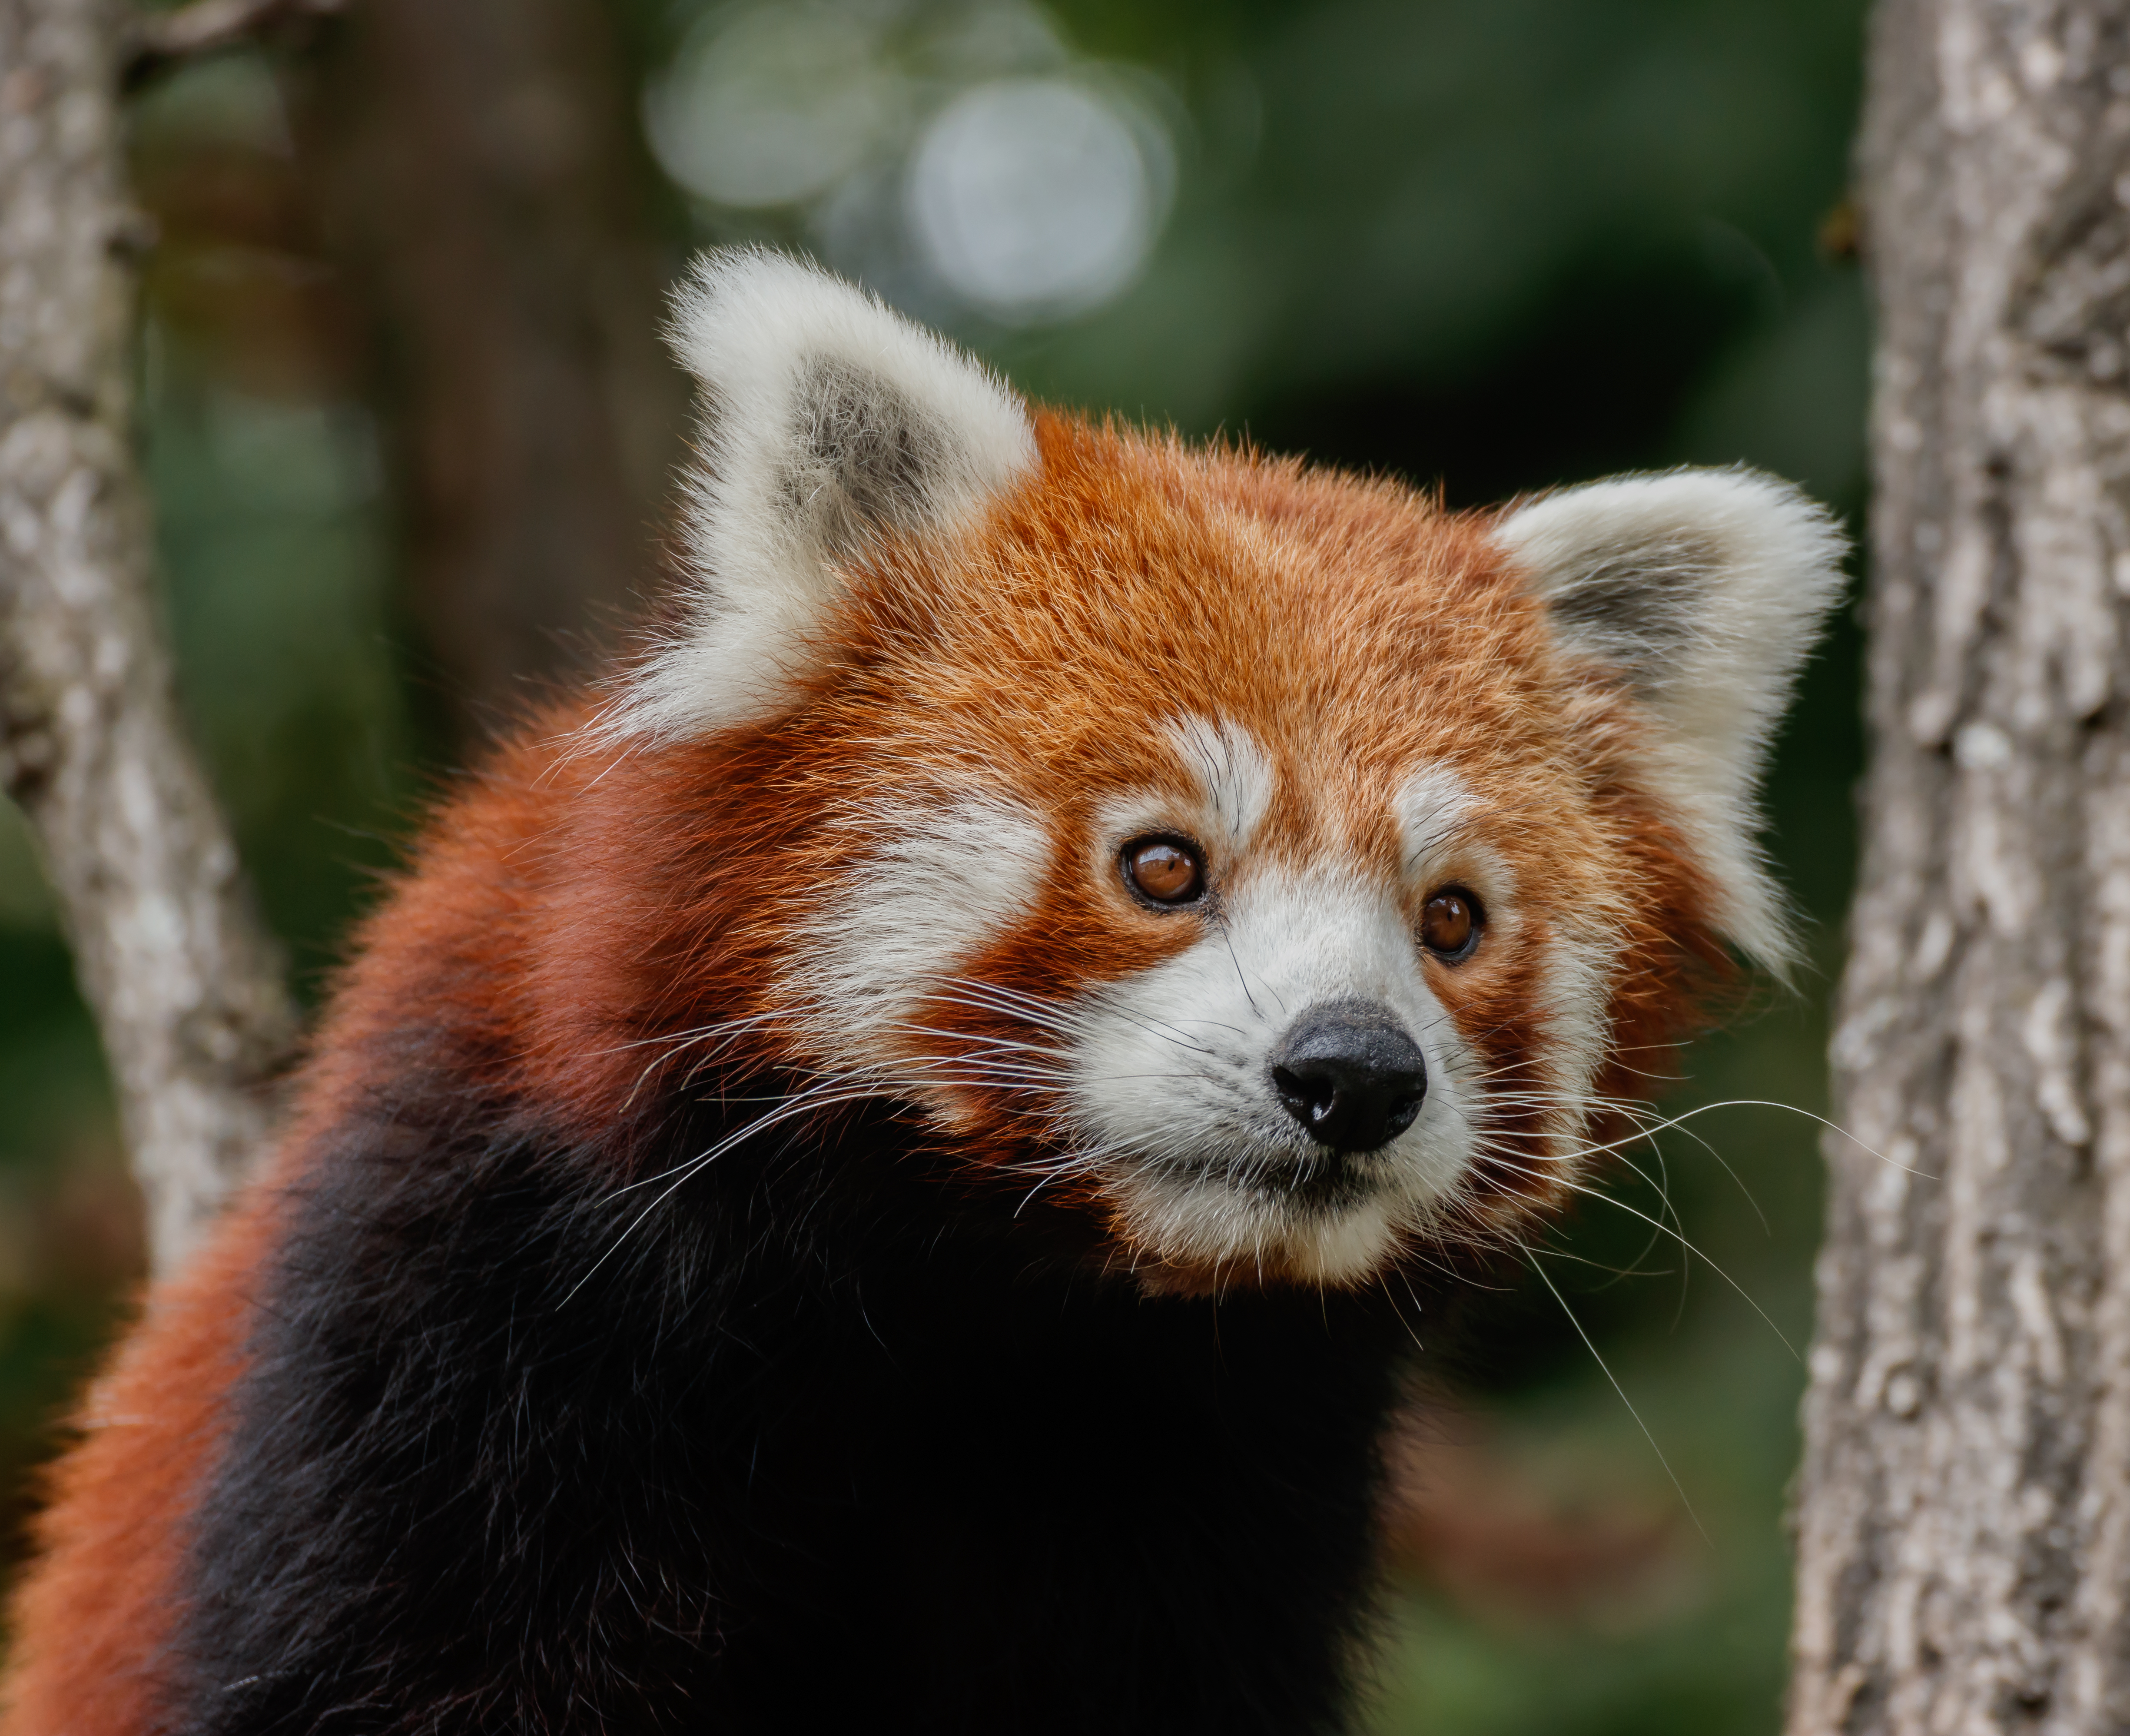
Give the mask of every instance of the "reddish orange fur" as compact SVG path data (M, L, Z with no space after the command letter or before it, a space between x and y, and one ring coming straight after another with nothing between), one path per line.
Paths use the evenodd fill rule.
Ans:
M223 1433L222 1399L240 1369L247 1290L274 1232L272 1195L258 1192L237 1210L186 1274L156 1290L146 1317L88 1395L74 1424L81 1438L47 1480L50 1504L35 1528L41 1559L14 1598L7 1729L22 1736L127 1736L159 1727L164 1652L176 1619L175 1594L190 1506Z
M389 902L365 926L308 1071L279 1177L300 1178L309 1131L389 1060L409 1015L470 1026L499 1082L595 1132L638 1114L661 1040L719 1018L789 1012L776 970L795 924L849 864L853 844L823 820L849 793L918 798L963 778L1014 791L1050 816L1062 847L1029 916L971 968L983 978L1050 995L1145 968L1187 945L1186 928L1147 917L1082 869L1095 795L1118 787L1178 785L1160 724L1182 710L1235 717L1275 756L1278 786L1256 849L1290 865L1328 850L1361 874L1396 884L1399 851L1387 797L1415 763L1435 759L1459 769L1486 800L1475 830L1515 867L1519 925L1464 967L1430 964L1434 988L1471 1041L1512 1080L1538 1078L1545 1057L1537 959L1554 931L1597 925L1617 935L1612 1065L1599 1087L1637 1096L1639 1054L1689 1021L1694 981L1724 968L1702 880L1659 808L1636 784L1636 721L1612 686L1563 662L1479 515L1451 515L1406 489L1043 414L1040 476L1001 505L984 534L948 548L898 545L879 550L826 634L829 665L786 719L699 743L587 746L582 705L545 715L438 812ZM10 1736L122 1736L156 1728L155 1691L190 1496L217 1448L222 1397L238 1368L251 1283L275 1237L277 1183L258 1185L189 1271L161 1288L83 1414L84 1439L55 1472L40 1563L16 1598ZM1530 1174L1481 1169L1446 1232L1473 1236L1559 1193ZM1010 1156L1017 1135L968 1092L957 1142L974 1169ZM788 1020L764 1027L760 1059L807 1059ZM960 1031L982 1035L981 1017L943 1009ZM1503 1131L1536 1155L1536 1134L1512 1121Z

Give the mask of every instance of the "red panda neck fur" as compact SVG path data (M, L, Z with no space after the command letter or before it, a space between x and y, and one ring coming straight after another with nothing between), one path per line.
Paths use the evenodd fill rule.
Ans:
M159 1295L87 1408L21 1594L7 1732L404 1731L700 1728L1294 1731L1339 1728L1368 1595L1378 1439L1411 1342L1398 1308L1564 1198L1612 1097L1632 1097L1737 950L1781 968L1786 935L1754 840L1753 785L1783 694L1836 584L1834 533L1793 490L1744 471L1624 478L1487 514L1452 514L1406 488L1043 411L857 293L773 255L738 254L700 269L676 334L711 400L681 571L660 631L604 688L537 716L438 810L352 949L279 1158L192 1271Z

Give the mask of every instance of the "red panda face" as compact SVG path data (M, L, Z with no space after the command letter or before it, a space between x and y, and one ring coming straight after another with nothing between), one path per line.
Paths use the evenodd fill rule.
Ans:
M1837 542L1818 511L1783 485L1742 472L1685 472L1592 485L1498 516L1449 516L1408 490L1028 411L969 361L832 280L771 256L741 253L708 263L681 308L677 342L709 391L703 470L693 481L694 586L669 637L621 686L599 729L640 746L746 736L771 857L733 934L773 962L754 1014L825 1090L905 1102L987 1183L1088 1215L1118 1264L1155 1289L1270 1281L1357 1285L1432 1240L1486 1238L1558 1194L1584 1146L1594 1096L1687 995L1686 966L1726 941L1779 966L1785 935L1753 844L1752 785L1779 700L1834 588Z

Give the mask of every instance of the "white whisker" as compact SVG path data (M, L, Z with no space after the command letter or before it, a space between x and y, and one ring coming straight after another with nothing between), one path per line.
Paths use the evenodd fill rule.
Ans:
M1682 1484L1650 1430L1564 1296L1528 1246L1519 1241L1516 1244L1560 1306L1576 1332L1650 1446L1659 1462L1678 1493L1687 1514L1704 1542L1714 1547Z

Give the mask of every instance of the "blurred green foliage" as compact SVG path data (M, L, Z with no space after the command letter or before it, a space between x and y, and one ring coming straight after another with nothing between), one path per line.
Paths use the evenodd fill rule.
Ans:
M1058 0L1051 17L1077 51L1150 74L1172 99L1177 199L1146 270L1115 301L1063 325L959 328L1035 395L1406 476L1463 505L1628 467L1746 461L1803 481L1855 522L1861 509L1867 326L1855 266L1821 254L1822 224L1843 198L1862 47L1860 0ZM1486 1420L1483 1456L1560 1511L1680 1509L1645 1424L1707 1535L1672 1522L1654 1581L1538 1603L1461 1592L1420 1566L1402 1580L1387 1620L1373 1729L1459 1736L1655 1736L1777 1729L1789 1594L1779 1508L1795 1451L1799 1368L1820 1202L1816 1126L1803 1114L1746 1107L1717 1109L1667 1135L1553 1236L1546 1268L1580 1325L1530 1275L1421 1330L1435 1368ZM154 275L142 348L143 429L184 697L273 923L308 995L447 753L435 736L432 677L396 592L395 522L374 425L336 370L253 374L186 331L184 297L213 296L213 260L182 282ZM19 822L0 814L0 1475L17 1489L57 1404L104 1334L140 1258L105 1082ZM1808 677L1773 775L1771 849L1815 926L1812 972L1794 998L1770 991L1688 1055L1667 1107L1756 1098L1823 1114L1824 1007L1851 868L1858 648L1846 620ZM271 77L241 55L181 73L141 99L136 154L149 175L215 127L274 150ZM616 20L650 77L703 10L682 0L619 0ZM668 190L672 248L733 234L810 240L797 220L704 210Z

